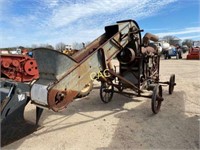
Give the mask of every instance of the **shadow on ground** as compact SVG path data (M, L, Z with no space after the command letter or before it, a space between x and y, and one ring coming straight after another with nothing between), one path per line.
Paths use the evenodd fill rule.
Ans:
M12 149L16 149L26 140L31 137L35 136L34 132L39 130L43 128L43 125L45 126L46 130L40 133L37 133L37 136L51 132L55 132L58 130L69 128L73 126L78 126L78 125L97 120L116 113L123 111L123 105L127 102L131 101L131 99L128 99L124 101L117 100L117 102L113 101L108 104L104 104L100 99L99 95L95 94L95 92L99 91L99 87L94 87L92 93L88 96L84 98L77 100L70 104L70 106L64 111L56 113L51 111L45 110L44 111L39 122L40 126L36 126L34 123L34 118L31 123L20 118L19 118L17 113L13 115L13 117L6 120L6 121L3 125L2 123L1 132L1 146L4 147L9 144L14 143L12 147ZM65 121L71 116L75 114L84 115L85 115L84 112L102 111L106 110L112 111L98 117L91 117L91 119L86 121L78 121L77 123L71 124L67 124L62 127L54 128L56 129L50 129L55 126L54 122L58 122L58 124L60 124ZM35 109L31 109L31 110L25 112L27 116L31 116L31 120L35 115ZM58 115L58 117L51 119L47 121L43 124L43 123L46 119L48 117L52 115Z
M2 147L15 141L15 144L11 147L16 150L25 140L34 136L38 136L52 132L60 131L63 129L69 128L73 126L77 126L113 115L117 118L119 118L119 123L118 123L114 134L108 147L101 147L97 148L98 150L105 149L174 149L199 149L198 138L198 130L199 132L198 118L197 116L189 117L185 115L185 110L184 97L185 93L181 91L176 91L171 95L164 93L165 102L164 100L160 113L156 115L153 115L150 108L151 104L150 101L146 101L140 104L135 108L129 109L124 108L124 105L135 100L135 103L140 103L140 100L128 98L124 98L123 96L116 94L111 102L107 104L102 103L100 100L99 95L95 94L99 88L95 88L91 94L87 97L82 100L74 101L66 110L62 112L56 113L49 111L45 111L41 118L40 123L42 126L44 121L45 130L41 132L37 133L37 135L31 134L38 129L35 125L25 122L21 121L11 124L5 128L2 128ZM97 117L87 116L91 119L82 121L78 121L72 124L61 124L64 122L71 116L74 114L87 115L83 112L91 112L95 111L109 111ZM52 116L50 115L58 115L58 117L45 121L46 117ZM32 110L27 112L26 111L27 115L32 115L36 112ZM53 127L57 124L52 123L55 122L62 125L55 128ZM175 101L177 98L178 97L179 101ZM20 139L20 141L16 141Z
M21 113L20 115L16 112L11 116L10 116L5 120L1 123L1 145L2 147L12 143L25 137L29 135L35 131L37 130L37 128L39 127L32 123L30 123L26 121L22 118Z
M118 114L114 116L121 119L120 120L113 136L111 142L108 147L97 148L98 150L111 149L199 149L199 124L197 115L192 115L192 117L188 117L185 113L185 109L184 98L185 93L181 91L173 92L173 95L164 94L165 100L162 105L161 112L156 115L150 114L148 110L147 106L150 106L150 102L144 102L149 104L149 105L145 104L140 105L136 108L129 110L129 111Z

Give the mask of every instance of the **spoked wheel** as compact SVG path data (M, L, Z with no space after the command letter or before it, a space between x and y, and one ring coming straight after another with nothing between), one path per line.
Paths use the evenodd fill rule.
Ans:
M122 82L119 82L119 86L120 86L118 89L119 92L122 92L124 90Z
M101 83L100 94L101 100L105 103L107 103L111 101L113 96L114 90L114 89L113 85L109 85L108 83L104 82Z
M173 74L170 76L169 85L169 94L172 94L174 89L175 84L176 86L175 81L175 74Z
M154 114L157 114L159 112L161 105L161 104L164 99L162 97L162 86L160 85L156 85L153 90L152 98L151 107Z

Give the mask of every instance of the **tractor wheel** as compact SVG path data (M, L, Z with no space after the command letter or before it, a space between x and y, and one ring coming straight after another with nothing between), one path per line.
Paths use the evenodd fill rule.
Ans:
M167 54L164 54L164 58L167 59L168 58Z
M175 74L173 74L170 76L169 83L169 94L172 94L174 89L175 84L176 86L175 81Z
M180 58L178 52L176 55L176 59L179 59Z
M111 101L113 96L114 90L114 89L113 85L109 85L108 83L104 82L101 83L100 94L101 100L105 103L107 103Z
M182 53L180 51L179 55L179 59L182 59Z
M161 104L164 99L162 97L162 86L160 85L156 85L153 90L152 98L151 105L152 111L155 115L156 114L160 111Z

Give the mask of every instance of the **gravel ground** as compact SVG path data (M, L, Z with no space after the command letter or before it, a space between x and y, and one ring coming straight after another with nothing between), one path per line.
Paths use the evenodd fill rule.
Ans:
M37 129L29 123L18 123L12 126L13 130L11 135L16 138L10 140L2 149L47 150L64 150L77 149L86 150L95 149L99 150L110 149L191 149L199 149L199 142L200 90L200 61L196 60L180 60L173 59L169 60L161 60L161 70L160 77L162 81L168 81L169 77L172 73L176 73L176 83L175 90L172 95L168 95L168 87L163 87L163 94L164 100L162 104L161 110L157 115L153 115L151 109L151 101L147 99L135 97L133 98L129 98L118 94L114 94L113 100L107 104L102 103L99 96L99 83L95 82L95 86L90 95L84 98L76 100L69 105L67 109L59 113L55 113L51 111L45 110L39 122L40 125ZM35 109L34 105L28 104L25 113L25 118L30 122L34 122L35 118Z

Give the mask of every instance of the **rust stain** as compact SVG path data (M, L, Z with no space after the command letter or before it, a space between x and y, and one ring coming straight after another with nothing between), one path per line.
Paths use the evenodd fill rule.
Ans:
M55 89L51 89L48 94L48 102L49 108L56 112L62 110L66 108L69 103L73 101L74 97L76 97L78 95L78 91L70 90L62 91Z

